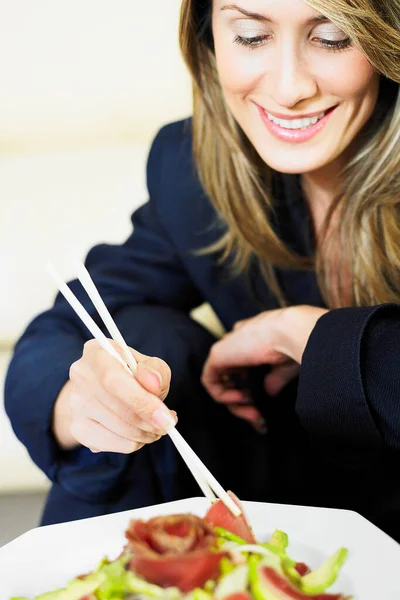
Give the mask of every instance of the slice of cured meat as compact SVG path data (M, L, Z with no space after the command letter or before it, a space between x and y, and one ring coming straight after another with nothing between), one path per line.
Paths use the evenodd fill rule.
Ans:
M217 579L220 573L220 561L227 553L217 551L217 538L212 526L203 519L192 515L172 515L153 518L146 522L141 520L131 521L129 528L126 533L128 543L125 551L132 554L129 566L131 570L151 583L163 587L176 587L186 593L197 587L202 587L209 579Z
M256 539L249 523L246 517L242 506L239 500L232 492L228 492L229 495L240 509L242 513L239 517L235 517L220 499L210 508L205 516L205 521L216 527L220 527L238 536L249 543L256 543Z
M267 566L259 567L258 574L258 587L267 598L269 597L274 600L346 600L342 594L320 594L310 596L295 588L290 582L274 569Z
M189 592L195 588L199 587L203 587L208 580L216 580L220 573L220 564L221 560L225 554L221 553L210 552L206 550L201 550L184 555L164 556L155 557L145 556L133 557L129 566L140 576L150 582L161 587L176 587L185 593Z
M183 554L192 551L211 547L216 545L216 536L212 527L201 518L190 514L178 515L162 516L153 518L148 521L136 520L132 520L126 533L128 541L128 549L135 552L139 551L142 553L146 550L158 554Z

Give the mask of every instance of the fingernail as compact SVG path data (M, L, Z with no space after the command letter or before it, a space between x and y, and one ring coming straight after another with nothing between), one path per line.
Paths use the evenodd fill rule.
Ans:
M257 433L258 433L261 435L265 435L268 431L266 423L263 417L260 417L257 422L254 423L254 427Z
M166 432L170 429L176 425L177 419L174 419L170 412L165 408L159 408L153 413L152 418L153 423L157 427Z

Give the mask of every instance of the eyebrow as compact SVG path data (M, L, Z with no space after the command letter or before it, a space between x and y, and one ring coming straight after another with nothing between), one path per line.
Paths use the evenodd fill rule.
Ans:
M247 10L237 5L233 4L225 5L221 8L221 11L228 10L233 10L237 11L246 16L254 20L266 22L273 22L273 20L265 15L259 13L255 13ZM319 15L312 18L307 21L309 23L316 23L327 22L330 20L323 15Z

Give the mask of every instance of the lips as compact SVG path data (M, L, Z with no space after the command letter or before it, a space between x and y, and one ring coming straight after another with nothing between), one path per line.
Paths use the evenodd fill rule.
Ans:
M270 114L276 118L290 120L294 119L311 118L319 115L322 113L326 113L332 110L338 106L334 105L326 109L322 108L313 112L307 113L303 113L295 115L291 115L269 111L265 107L264 109L267 114Z
M298 117L291 119L285 119L279 118L270 113L265 111L267 116L269 120L286 129L305 129L315 124L325 116L326 112L324 111L314 116L304 117Z
M309 140L321 131L326 126L337 107L337 105L324 111L312 113L307 115L298 115L294 118L284 118L284 116L268 112L260 106L256 105L258 111L262 120L273 135L281 140L291 142L304 142Z

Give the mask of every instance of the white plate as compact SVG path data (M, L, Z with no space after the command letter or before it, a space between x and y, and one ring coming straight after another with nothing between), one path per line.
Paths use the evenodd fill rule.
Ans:
M355 596L355 600L400 600L400 545L358 514L350 511L248 502L243 503L258 540L266 541L275 529L281 529L289 534L291 556L297 560L307 562L313 569L341 546L348 547L349 555L340 577L332 590ZM160 514L191 513L204 517L208 504L204 498L194 498L186 500L79 521L34 529L28 532L0 549L0 599L7 600L12 596L24 596L31 597L63 586L77 575L91 571L106 554L111 560L118 556L125 542L124 533L131 518L149 518Z

